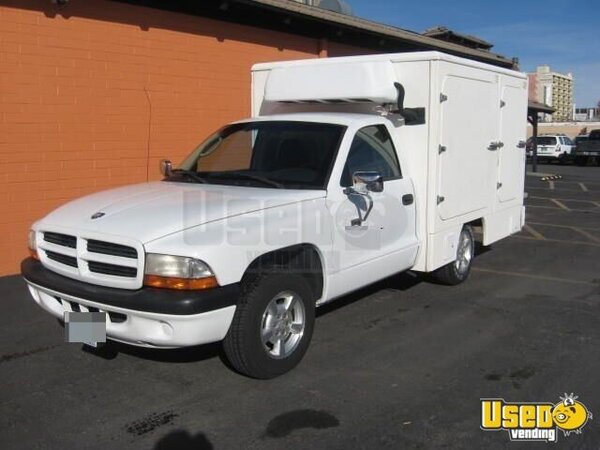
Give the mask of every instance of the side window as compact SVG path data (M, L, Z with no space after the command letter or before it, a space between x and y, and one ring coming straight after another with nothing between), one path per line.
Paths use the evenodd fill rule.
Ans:
M393 143L385 125L378 125L363 128L357 132L351 145L348 156L340 182L340 186L347 187L352 186L352 175L358 171L376 171L382 174L385 181L389 180L401 178L401 172Z

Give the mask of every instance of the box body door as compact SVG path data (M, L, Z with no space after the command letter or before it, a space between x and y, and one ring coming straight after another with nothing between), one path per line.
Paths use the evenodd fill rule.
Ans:
M441 63L441 71L440 126L440 147L438 160L437 185L438 221L444 222L483 212L493 204L493 198L496 187L497 173L497 153L489 147L498 135L498 94L497 75L486 71L453 64Z
M498 178L497 195L498 201L501 205L513 201L522 202L524 189L525 153L527 105L527 98L525 84L523 80L503 76L501 83L500 126L500 141L503 145L498 151Z

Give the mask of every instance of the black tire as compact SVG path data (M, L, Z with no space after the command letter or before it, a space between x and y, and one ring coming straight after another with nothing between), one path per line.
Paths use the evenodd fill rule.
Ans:
M442 267L433 272L433 278L439 283L447 285L457 285L465 281L469 277L475 250L475 244L474 235L472 227L468 225L464 225L461 231L457 253L457 260ZM458 264L462 249L461 245L464 243L469 247L465 250L469 252L468 262L466 265Z
M224 352L228 360L235 370L250 377L260 379L268 379L276 377L289 371L299 364L308 349L313 333L315 317L315 302L310 287L305 278L298 274L286 272L281 269L269 269L258 274L250 275L243 281L241 294L232 323L223 343ZM261 338L261 332L264 323L267 307L283 292L296 294L298 301L302 302L304 317L304 326L302 334L290 354L279 358L272 356ZM288 338L293 339L291 333Z
M576 155L575 160L576 165L581 166L586 166L588 162L588 157L586 156L577 156Z

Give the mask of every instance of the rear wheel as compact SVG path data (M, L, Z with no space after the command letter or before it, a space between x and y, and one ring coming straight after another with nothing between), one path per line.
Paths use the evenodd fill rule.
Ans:
M241 373L254 378L264 379L273 378L291 370L300 362L308 348L313 332L315 316L315 307L312 292L304 277L298 274L281 273L281 271L268 270L263 273L251 276L242 285L242 295L238 303L233 321L223 344L225 353L232 366Z
M448 285L456 285L461 283L467 279L470 273L473 258L475 250L475 242L472 227L468 225L464 225L460 234L457 249L457 256L455 261L440 268L433 272L434 278L440 283Z

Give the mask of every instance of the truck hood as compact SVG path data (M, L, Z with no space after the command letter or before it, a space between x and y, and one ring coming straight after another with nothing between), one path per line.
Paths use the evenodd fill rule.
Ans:
M266 209L324 197L326 191L308 190L292 190L169 182L152 182L123 187L93 194L70 202L53 211L42 220L38 228L45 226L77 232L90 232L134 238L144 243L196 226L238 215L250 213Z

